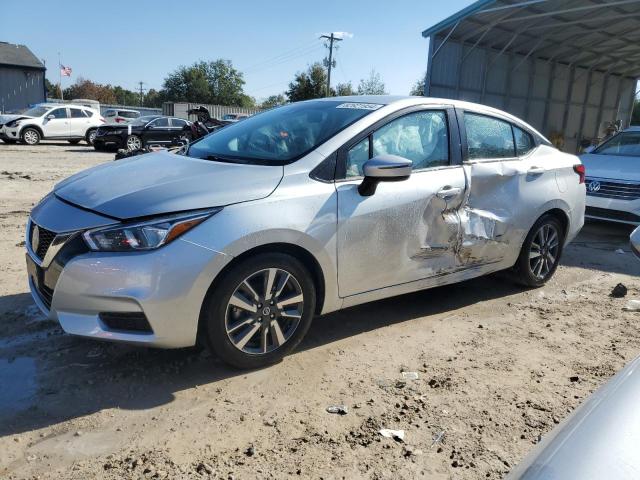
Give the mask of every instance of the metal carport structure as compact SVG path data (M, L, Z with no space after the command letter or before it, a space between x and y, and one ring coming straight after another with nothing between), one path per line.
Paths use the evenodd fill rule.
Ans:
M524 119L546 135L564 141L564 151L577 152L580 143L603 136L606 123L620 118L626 127L630 122L637 80L640 75L640 0L480 0L421 33L429 40L429 56L425 87L425 96L461 99L494 106Z

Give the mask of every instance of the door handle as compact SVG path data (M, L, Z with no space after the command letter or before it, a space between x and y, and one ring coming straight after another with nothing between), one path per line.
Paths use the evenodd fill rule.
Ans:
M454 197L458 195L462 192L462 188L458 187L455 187L445 186L436 193L436 197L443 199L448 199Z
M528 169L528 173L533 174L541 174L545 172L545 169L542 167L533 166Z

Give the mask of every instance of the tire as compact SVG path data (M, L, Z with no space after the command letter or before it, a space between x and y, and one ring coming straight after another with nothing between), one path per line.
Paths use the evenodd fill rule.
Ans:
M17 143L17 140L9 139L2 139L3 142L7 144L13 144Z
M139 136L135 135L129 135L126 139L125 145L127 150L131 151L136 150L142 149L144 146L144 144L142 140Z
M21 133L21 141L28 145L37 145L41 139L41 135L39 131L35 128L27 127Z
M265 253L246 259L221 275L205 301L201 318L201 329L206 343L215 355L229 365L242 369L250 369L264 367L278 362L298 345L309 329L315 312L316 292L312 276L300 261L293 256L277 253ZM273 286L271 299L265 292L270 279Z
M72 140L68 140L68 142L72 145L76 145L81 141L78 139L74 139Z
M98 130L94 128L88 130L85 136L85 141L88 145L92 146L96 135L96 130Z
M555 215L545 214L537 220L526 237L517 261L513 269L514 276L517 283L529 287L539 287L543 285L552 277L556 270L562 254L565 234L563 225Z

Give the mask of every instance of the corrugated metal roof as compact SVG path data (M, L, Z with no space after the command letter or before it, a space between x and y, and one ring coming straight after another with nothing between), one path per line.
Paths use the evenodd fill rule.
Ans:
M24 45L17 45L4 42L0 42L0 65L7 65L18 66L42 69L44 70L45 68L42 62Z
M640 0L479 0L468 7L422 32L423 37L444 37L472 46L488 48L505 53L515 53L531 57L638 78L640 74Z

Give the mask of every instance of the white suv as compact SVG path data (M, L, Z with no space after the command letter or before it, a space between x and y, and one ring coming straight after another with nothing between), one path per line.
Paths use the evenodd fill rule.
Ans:
M67 140L74 145L84 139L90 146L93 142L97 127L105 123L104 119L97 110L82 106L66 105L38 105L26 111L18 117L6 123L0 133L0 138L6 143L13 143L20 141L29 145L36 145L43 139Z

